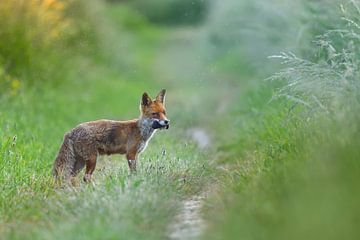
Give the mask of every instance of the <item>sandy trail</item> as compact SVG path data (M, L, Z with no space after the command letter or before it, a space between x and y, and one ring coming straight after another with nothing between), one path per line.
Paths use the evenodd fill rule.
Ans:
M193 141L195 141L197 145L200 149L203 149L208 148L211 142L211 140L205 129L195 127L187 130L187 135L191 137Z
M206 194L192 196L191 198L187 199L182 202L181 212L175 217L173 221L169 226L169 233L168 238L174 240L187 239L196 239L201 235L205 228L205 222L202 218L200 213L203 203L204 199L206 198ZM197 144L200 149L204 149L210 146L211 140L205 129L199 128L192 128L187 131L187 133Z
M195 239L199 237L202 233L205 227L205 223L200 214L200 210L202 206L205 196L194 196L187 200L183 201L182 211L174 218L174 222L170 226L170 230L169 239L177 240L184 239Z

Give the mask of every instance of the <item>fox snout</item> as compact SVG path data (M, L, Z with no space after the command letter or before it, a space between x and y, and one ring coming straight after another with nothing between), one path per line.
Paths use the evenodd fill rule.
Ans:
M164 119L166 120L161 120L159 121L160 125L161 125L166 129L168 129L170 125L170 120L168 119Z
M162 120L154 119L152 126L155 129L163 128L168 129L170 125L170 120L166 119Z

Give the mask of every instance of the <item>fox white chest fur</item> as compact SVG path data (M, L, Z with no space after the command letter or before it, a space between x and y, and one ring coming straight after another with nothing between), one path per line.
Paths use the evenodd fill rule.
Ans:
M143 152L146 148L148 144L148 143L156 131L157 130L152 127L153 123L153 120L149 119L141 119L140 121L139 119L138 126L139 127L141 134L141 138L137 151L139 153Z

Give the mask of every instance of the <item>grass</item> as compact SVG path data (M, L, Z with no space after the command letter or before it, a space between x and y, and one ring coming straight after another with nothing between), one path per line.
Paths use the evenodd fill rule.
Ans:
M94 174L94 186L81 183L81 176L79 176L80 187L69 190L55 189L51 173L52 165L62 140L63 134L79 122L102 118L119 119L133 118L138 116L138 105L141 94L140 89L146 89L154 95L159 87L151 83L135 81L129 85L129 80L116 78L112 76L96 75L92 74L91 79L87 79L85 90L82 81L57 89L29 90L17 97L4 100L1 109L1 181L2 191L0 203L1 229L3 237L16 239L26 237L54 239L60 236L72 239L85 239L89 236L107 239L123 236L134 239L162 239L166 233L166 226L175 212L180 200L189 195L199 191L209 170L205 154L199 153L194 144L187 140L179 141L184 136L176 126L176 120L170 131L157 133L147 150L139 159L139 172L135 175L129 175L126 161L119 156L101 158ZM169 107L168 115L176 114L176 110ZM98 77L107 78L107 84L98 81ZM171 91L168 103L171 107Z
M203 239L337 239L341 238L354 239L359 238L359 231L354 226L358 224L358 210L359 192L356 187L360 177L360 168L357 160L360 155L358 132L359 128L358 113L359 102L358 91L358 62L359 56L357 47L358 37L358 5L353 1L342 6L345 17L341 19L322 22L318 20L318 26L324 25L322 35L316 37L306 45L295 48L295 52L301 52L305 49L311 49L302 54L306 59L290 53L279 55L285 65L271 78L276 81L266 81L254 83L235 101L239 104L233 106L232 115L242 120L235 122L230 120L231 128L236 130L238 136L223 144L220 149L226 156L219 161L223 168L218 172L219 180L218 190L213 193L206 211L209 227ZM328 14L334 10L330 10L325 15L325 19L338 14ZM323 11L315 3L313 11ZM270 65L273 69L270 74L274 73L276 65ZM303 15L307 15L309 10L305 8ZM315 14L312 18L320 17Z
M332 7L334 2L324 0L312 3L301 0L271 2L243 0L209 4L209 14L201 26L167 27L150 23L127 3L102 3L94 0L87 6L82 0L63 16L77 16L74 20L75 35L65 38L64 53L54 46L50 47L53 58L43 59L43 55L38 55L40 67L57 65L64 55L69 57L56 74L56 84L44 79L57 68L50 68L39 78L33 78L38 72L28 65L9 69L5 62L0 62L1 105L0 110L0 184L2 191L0 198L0 233L4 239L53 239L65 237L71 239L165 239L168 235L169 225L180 210L181 200L209 189L203 212L208 227L200 238L209 239L359 239L358 203L360 199L357 183L360 179L359 152L359 99L358 88L359 66L358 27L359 11L355 0L343 4L339 11ZM128 119L137 117L139 100L144 90L154 96L162 87L168 89L167 111L172 123L170 130L158 132L140 158L138 174L130 175L125 159L121 156L101 157L94 175L94 184L83 184L80 173L77 187L70 189L55 188L51 173L51 168L65 132L81 122L97 119ZM212 149L199 150L186 132L197 127L206 130L212 138ZM266 57L272 55L283 60L282 65ZM33 73L26 79L26 70ZM73 42L77 35L81 43ZM291 11L296 6L296 15ZM91 27L98 22L100 27Z
M88 58L87 54L75 56L73 61L75 68L67 67L62 84L57 85L47 84L22 85L18 91L1 95L0 120L1 131L0 140L0 183L2 190L0 201L0 233L4 239L21 239L25 238L44 239L55 239L59 238L76 239L100 238L105 239L161 239L167 236L169 223L174 215L180 210L180 202L185 198L201 191L211 173L208 153L199 151L195 144L185 133L190 121L181 115L182 110L173 107L175 98L179 102L179 96L169 91L167 99L169 117L173 123L169 131L160 131L152 140L145 153L140 156L137 175L129 175L127 164L123 156L101 157L94 175L94 184L87 185L81 181L82 173L78 178L78 186L72 189L56 189L51 173L52 165L61 143L64 133L81 122L104 118L113 119L130 119L138 117L140 97L145 90L153 96L163 87L171 89L172 85L159 81L150 70L153 57L163 30L147 25L145 20L134 20L144 29L134 33L129 30L113 28L106 41L113 41L110 37L117 37L122 33L124 42L131 42L126 50L131 50L133 59L129 59L121 72L114 64L108 65L109 60L117 61L117 56L111 55L100 57ZM119 12L131 11L121 6L103 9L110 15L108 21L115 22ZM135 72L126 68L140 69Z

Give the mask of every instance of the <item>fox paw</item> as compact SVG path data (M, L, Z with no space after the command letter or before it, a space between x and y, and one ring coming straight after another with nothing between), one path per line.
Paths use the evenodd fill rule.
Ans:
M85 174L85 175L83 179L84 181L88 183L91 182L91 174Z

